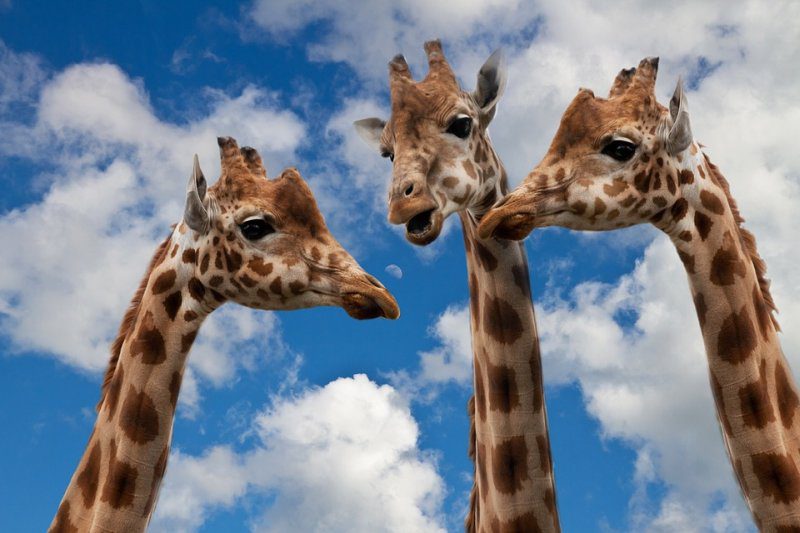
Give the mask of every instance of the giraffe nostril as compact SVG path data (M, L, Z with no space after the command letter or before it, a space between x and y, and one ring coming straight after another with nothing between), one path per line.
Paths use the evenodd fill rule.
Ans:
M385 287L381 284L379 280L373 276L369 274L366 274L366 279L374 286L380 289L385 289Z
M414 185L413 183L409 185L408 185L404 192L405 196L407 196L407 197L412 195L414 191Z

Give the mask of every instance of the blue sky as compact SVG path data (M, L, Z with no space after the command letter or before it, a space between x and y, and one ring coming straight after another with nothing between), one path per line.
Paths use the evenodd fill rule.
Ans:
M668 7L647 1L608 9L581 0L568 9L552 3L498 2L280 2L265 0L226 5L160 2L25 5L0 1L0 123L6 136L0 147L0 242L6 251L0 259L0 453L2 469L0 531L40 531L49 523L88 438L109 342L155 245L181 213L183 185L196 151L209 178L218 166L215 135L231 135L262 150L270 177L292 164L309 180L333 232L395 295L403 312L399 321L356 322L336 308L273 314L226 308L204 326L193 354L175 425L173 453L152 530L186 531L307 530L326 522L331 530L460 531L471 481L465 408L470 392L466 275L460 228L452 223L432 248L416 249L386 222L384 198L391 167L357 139L349 123L388 110L385 63L397 52L404 52L417 76L424 75L422 41L438 36L465 88L471 88L478 68L494 47L504 46L509 57L509 83L490 133L515 185L539 159L573 93L582 85L604 94L617 71L648 55L662 56L657 93L665 102L679 74L689 78L693 129L727 176L767 260L784 330L783 347L796 370L800 336L788 326L800 322L800 284L791 209L800 203L800 156L793 144L798 135L800 75L786 67L800 64L797 4L749 2L741 12L729 13L721 3ZM688 530L749 531L751 526L732 479L714 419L701 341L680 263L665 238L644 227L601 235L539 230L527 242L545 366L547 400L562 526L567 531ZM423 353L443 364L438 373L423 365ZM385 271L397 264L402 278ZM348 528L336 513L350 515Z

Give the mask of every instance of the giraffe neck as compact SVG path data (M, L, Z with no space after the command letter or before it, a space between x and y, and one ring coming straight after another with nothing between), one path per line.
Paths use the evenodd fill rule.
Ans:
M555 491L544 395L539 345L530 290L527 260L522 242L478 239L476 228L478 221L473 210L460 211L466 252L469 283L475 393L469 404L471 423L470 453L477 467L466 526L468 531L560 531L556 506ZM506 194L505 173L500 164L497 185L491 196L493 200Z
M727 185L715 167L697 150L698 155L685 161L683 170L691 172L694 179L682 188L683 197L690 200L684 214L677 220L672 219L661 228L670 236L686 269L706 349L713 395L727 450L742 491L760 530L773 531L782 526L800 526L800 414L795 413L800 403L792 374L777 337L777 323L773 320L767 282L761 280L755 265L763 266L755 251L755 241L741 227L736 203L728 200Z
M133 314L132 326L125 336L109 383L98 408L98 415L86 449L73 476L51 527L51 531L144 531L152 514L168 457L175 410L188 352L202 322L218 303L193 275L196 264L196 252L191 231L185 231L181 225L175 230L146 279L140 304Z

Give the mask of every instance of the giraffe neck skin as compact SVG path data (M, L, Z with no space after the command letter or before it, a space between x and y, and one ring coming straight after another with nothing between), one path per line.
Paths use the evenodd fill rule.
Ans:
M470 446L476 467L471 506L466 526L468 531L560 531L556 506L555 489L545 404L539 344L530 289L527 259L522 243L493 239L479 239L476 228L481 215L497 199L507 195L506 174L499 159L487 141L488 161L496 161L498 167L496 185L487 195L474 201L478 208L459 211L462 223L469 281L475 395L469 407L474 433Z
M195 279L196 258L193 232L180 223L169 239L161 260L151 271L133 327L124 341L112 380L102 403L88 444L68 488L49 531L144 531L154 510L158 490L166 467L178 394L189 350L203 320L220 303Z
M657 225L666 232L676 247L687 273L706 349L711 383L717 413L728 453L744 496L757 524L762 531L780 530L780 526L800 526L800 415L796 414L798 403L797 389L789 366L780 346L770 311L763 297L754 265L740 237L739 228L725 194L702 152L695 146L692 151L695 155L684 159L681 175L683 206ZM694 179L688 185L682 177L691 175Z

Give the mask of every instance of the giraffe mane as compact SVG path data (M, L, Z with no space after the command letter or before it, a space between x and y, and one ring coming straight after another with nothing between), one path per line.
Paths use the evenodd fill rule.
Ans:
M119 328L117 336L111 347L111 355L107 369L105 373L101 391L100 399L95 409L99 412L102 407L104 401L111 381L114 375L123 344L133 329L150 275L155 267L162 262L167 252L168 246L171 240L172 233L159 245L152 258L144 276L127 309Z
M465 520L465 529L466 533L475 533L477 522L478 502L476 470L477 466L476 459L476 447L477 437L475 421L475 397L473 393L468 402L468 413L470 421L470 426L468 450L468 455L473 464L473 485L470 493L468 514Z
M755 235L743 226L745 220L739 211L738 206L730 191L729 183L715 164L711 162L705 152L703 155L713 178L723 190L738 228L740 241L744 249L747 253L754 267L762 298L767 308L769 316L776 330L780 332L780 326L774 314L778 311L770 292L770 281L766 277L766 264L759 254L757 249Z

